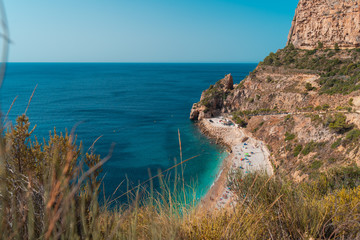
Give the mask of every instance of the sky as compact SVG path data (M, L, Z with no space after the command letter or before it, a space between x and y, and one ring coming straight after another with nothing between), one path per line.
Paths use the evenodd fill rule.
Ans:
M182 0L178 1L168 0L63 0L59 1L41 0L4 0L10 32L11 40L9 62L205 62L223 63L244 62L256 62L260 61L271 52L284 47L291 24L298 0L280 0L276 1L262 0Z

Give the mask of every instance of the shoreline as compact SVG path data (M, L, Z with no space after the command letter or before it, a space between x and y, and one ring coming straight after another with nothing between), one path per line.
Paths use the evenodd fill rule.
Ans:
M244 171L244 174L257 171L266 171L268 175L273 175L273 169L269 159L270 157L270 152L262 141L255 139L250 133L234 124L225 124L229 120L225 117L221 116L219 117L202 119L197 124L202 134L215 141L215 143L224 147L229 153L227 157L223 159L218 175L208 191L201 200L200 205L204 209L211 211L232 205L234 194L227 187L227 180L230 173L239 168Z

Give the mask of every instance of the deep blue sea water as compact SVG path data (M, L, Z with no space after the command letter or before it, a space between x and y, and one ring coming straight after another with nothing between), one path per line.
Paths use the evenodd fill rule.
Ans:
M83 141L86 150L97 137L102 136L95 146L97 153L106 156L112 143L116 144L112 157L104 167L104 184L107 194L112 193L118 185L127 177L133 185L148 179L148 168L155 175L159 169L164 170L174 165L174 158L179 159L178 129L181 133L183 160L200 154L200 156L186 163L184 175L187 182L196 182L198 198L206 192L214 180L222 160L226 155L221 148L213 144L203 136L189 119L190 110L194 102L198 102L202 91L228 73L232 73L235 82L239 82L255 68L256 64L158 64L92 63L9 63L7 69L6 77L1 92L1 110L6 113L14 98L18 96L8 118L13 121L17 116L25 111L30 96L34 88L38 84L28 112L32 126L37 125L34 134L41 138L49 136L49 131L56 127L58 131L71 130L74 125L81 122L76 131L79 140ZM126 190L126 184L123 184L117 195Z

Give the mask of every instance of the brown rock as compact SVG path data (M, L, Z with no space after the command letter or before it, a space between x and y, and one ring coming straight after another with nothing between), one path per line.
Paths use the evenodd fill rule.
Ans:
M222 112L224 112L223 106L224 102L224 97L226 96L234 89L233 84L233 78L231 74L227 74L224 78L220 80L214 85L210 86L210 88L202 92L201 98L199 103L195 103L192 108L190 115L190 120L200 120L204 118L214 117L218 115Z
M199 116L199 110L196 108L192 108L190 115L190 120L198 120Z
M291 29L288 38L288 43L292 43L296 48L305 49L314 49L318 46L318 42L322 42L325 48L334 48L336 42L341 49L360 47L360 0L300 0L297 8L295 14Z
M231 74L228 74L228 76L227 74L223 80L222 79L225 89L230 90L234 89L233 88L233 78Z

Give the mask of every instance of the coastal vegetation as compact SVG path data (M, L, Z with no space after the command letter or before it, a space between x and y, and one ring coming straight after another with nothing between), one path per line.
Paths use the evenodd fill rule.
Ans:
M352 125L347 123L345 115L341 113L338 113L334 115L336 116L329 116L326 121L327 121L326 124L331 129L338 133L344 133L351 129L353 127Z
M296 49L291 43L283 49L278 50L276 53L270 53L259 66L267 66L282 67L288 69L295 69L319 74L321 77L318 81L320 88L319 90L320 94L327 94L331 95L336 94L341 94L346 95L352 92L360 89L360 64L356 64L360 59L360 49L341 50L335 47L336 50L320 48L320 44L317 49L311 50ZM306 88L309 92L316 89L310 83L306 83ZM349 57L343 57L345 56L351 56Z
M151 180L149 186L141 185L131 190L125 195L126 203L120 203L111 198L100 200L102 191L100 175L102 167L109 157L101 158L93 152L93 147L84 153L81 148L75 145L75 138L73 134L60 134L55 131L49 135L49 139L41 143L36 140L27 117L23 115L18 118L15 126L7 130L1 141L0 232L2 239L178 239L285 239L320 238L334 239L341 238L354 238L358 236L360 207L360 169L355 166L333 168L325 172L317 174L314 179L308 182L296 183L279 173L272 177L260 173L244 174L240 171L235 172L228 177L228 186L235 194L232 207L215 210L207 209L205 204L184 201L183 193L190 192L183 189L176 191L169 186L173 183L161 174ZM298 153L306 154L313 148L313 144L297 149ZM321 166L321 161L314 161L311 166L312 171L317 171ZM351 139L360 137L358 131L349 131ZM160 190L156 190L152 187L154 180L159 182ZM292 133L287 135L290 139L294 140Z
M238 124L240 127L245 128L247 125L247 123L245 119L241 117L243 117L244 116L240 113L238 112L234 112L236 113L233 113L233 119L237 125Z
M205 92L204 98L203 98L201 103L206 107L208 108L212 107L212 104L214 100L219 99L223 100L225 97L225 95L221 89L219 85L210 85L209 89Z

